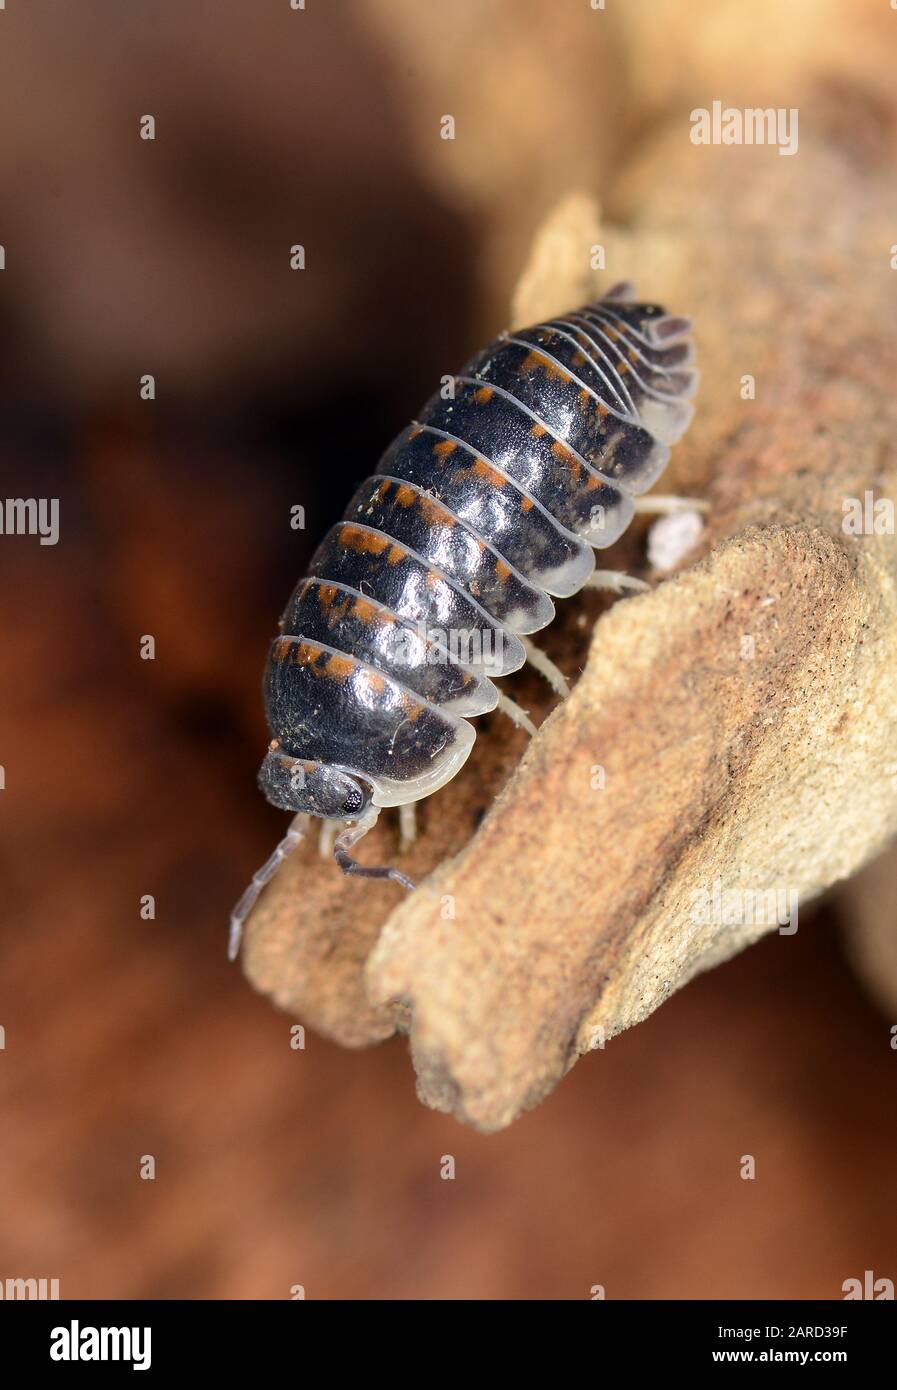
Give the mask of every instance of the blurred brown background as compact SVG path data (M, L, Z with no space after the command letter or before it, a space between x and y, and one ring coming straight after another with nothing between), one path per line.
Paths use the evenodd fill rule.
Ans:
M897 16L872 3L757 5L663 2L592 11L586 0L486 0L288 5L84 3L75 9L39 1L0 12L0 239L7 257L0 281L2 496L60 497L60 544L4 536L0 668L4 915L1 962L0 1277L59 1277L63 1296L285 1298L298 1283L314 1298L586 1298L597 1283L612 1297L839 1297L843 1281L868 1269L895 1278L897 1217L890 1019L870 1003L846 964L837 929L846 898L687 988L646 1024L585 1061L538 1111L487 1140L418 1105L403 1041L353 1054L309 1035L304 1052L290 1049L290 1026L224 960L227 911L284 824L253 786L265 739L259 687L266 646L292 582L357 481L434 385L500 326L531 235L558 195L579 186L595 191L611 214L628 154L662 117L712 100L796 106L807 123L833 86L867 123L870 147L894 147L892 73ZM156 375L157 401L138 399L138 377ZM141 634L155 634L156 661L138 660ZM289 270L292 244L306 246L307 271ZM290 531L290 506L306 507L307 531ZM155 142L137 138L141 115L156 117ZM740 1180L741 1155L756 1156L757 1181ZM458 121L456 142L438 139L444 113ZM142 1154L156 1156L156 1181L138 1178ZM156 895L156 921L137 914L144 893ZM440 1180L441 1155L455 1156L457 1180Z

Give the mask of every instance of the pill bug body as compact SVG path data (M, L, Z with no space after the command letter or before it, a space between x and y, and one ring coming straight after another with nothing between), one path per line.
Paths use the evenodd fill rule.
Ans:
M555 598L569 597L590 582L597 550L615 542L633 519L636 497L654 484L690 420L696 379L689 321L633 299L631 286L618 286L602 299L531 328L506 333L470 360L453 381L453 395L434 394L415 421L386 450L375 473L358 488L343 517L323 539L288 605L268 659L264 701L272 739L258 776L266 799L281 808L370 828L377 808L409 804L433 793L459 771L476 736L469 718L495 708L500 696L493 680L521 668L528 655L524 638L552 622ZM336 857L346 871L398 875L394 870L363 870L347 853L364 830L338 836Z

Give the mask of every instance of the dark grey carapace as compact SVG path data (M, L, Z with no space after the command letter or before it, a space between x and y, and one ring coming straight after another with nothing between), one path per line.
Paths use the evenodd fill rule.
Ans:
M469 718L504 704L493 682L531 660L541 663L525 637L548 625L556 612L551 597L568 597L588 584L595 568L595 550L616 542L633 517L635 496L653 486L693 414L689 399L697 383L689 321L635 300L631 286L617 286L600 300L528 329L505 334L469 362L453 380L453 393L438 393L386 451L375 474L359 487L342 519L323 539L286 609L266 667L265 700L272 740L258 777L268 801L297 815L286 838L256 876L232 916L231 954L238 949L241 926L264 884L301 837L307 815L347 824L335 841L334 855L344 871L409 881L395 869L361 867L348 853L385 807L409 805L439 789L462 768L476 736Z

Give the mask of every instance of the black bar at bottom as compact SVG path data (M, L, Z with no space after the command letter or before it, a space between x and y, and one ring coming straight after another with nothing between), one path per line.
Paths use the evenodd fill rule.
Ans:
M66 1379L83 1371L95 1376L109 1369L153 1375L193 1369L229 1376L281 1370L285 1376L320 1375L329 1366L343 1378L354 1365L381 1373L390 1365L443 1379L448 1374L469 1375L473 1365L480 1374L492 1359L505 1380L519 1357L521 1370L535 1373L534 1351L560 1374L576 1363L583 1373L605 1374L615 1365L630 1371L704 1368L832 1365L857 1373L881 1362L894 1340L894 1301L768 1302L555 1302L533 1303L414 1302L411 1317L407 1303L294 1301L270 1302L62 1301L0 1303L0 1333L6 1366L16 1364L24 1375L39 1368ZM435 1366L428 1367L427 1346L431 1339Z

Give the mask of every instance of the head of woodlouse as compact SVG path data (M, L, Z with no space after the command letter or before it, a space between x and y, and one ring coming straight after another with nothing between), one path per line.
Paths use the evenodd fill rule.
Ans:
M286 754L275 739L270 746L258 774L258 783L267 801L281 809L309 814L320 818L352 821L360 818L371 804L372 789L358 778L335 766L311 760L297 758Z

